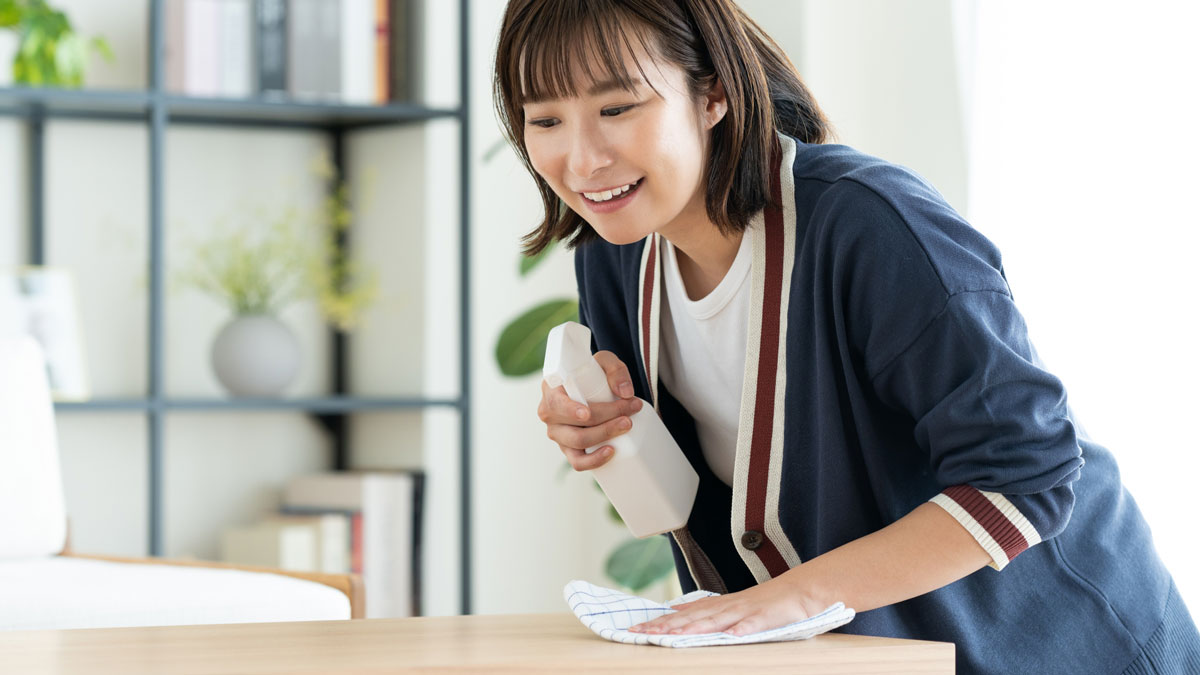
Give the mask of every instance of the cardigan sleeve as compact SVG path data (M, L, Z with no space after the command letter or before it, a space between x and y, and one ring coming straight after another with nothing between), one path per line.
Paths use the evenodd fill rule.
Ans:
M1009 294L993 289L949 294L941 311L932 318L911 344L871 377L874 389L885 403L908 412L915 421L915 440L929 455L933 476L945 488L931 499L963 525L992 557L991 566L999 571L1021 552L1061 532L1067 524L1075 501L1071 483L1078 478L1083 461L1073 425L1068 416L1064 387L1058 378L1041 368L1023 322Z
M991 566L999 570L1024 550L1063 531L1074 507L1073 483L1079 476L1083 461L1061 381L1041 367L1003 273L1000 252L984 235L964 221L930 186L911 173L884 166L855 184L841 185L829 192L829 213L836 215L831 256L840 271L837 295L843 299L848 336L862 361L864 374L882 403L912 419L915 444L928 456L929 470L941 490L930 498L962 524L992 557Z

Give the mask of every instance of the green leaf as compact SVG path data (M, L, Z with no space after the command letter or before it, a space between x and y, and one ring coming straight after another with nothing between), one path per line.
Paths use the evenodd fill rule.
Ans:
M90 48L100 54L105 61L110 63L114 62L115 58L114 53L106 39L102 37L94 37L90 44Z
M483 155L483 162L486 163L490 162L498 154L504 149L509 146L507 139L501 138L490 146Z
M611 503L608 503L608 514L611 520L612 520L619 525L624 526L625 524L622 518L619 513Z
M519 266L519 274L522 278L544 261L547 256L556 248L556 242L552 240L542 251L533 256L521 255Z
M505 327L496 343L495 358L502 373L507 376L518 377L539 372L543 365L548 334L552 328L564 322L578 320L578 301L571 299L555 299L534 307L515 319Z
M663 579L674 570L674 563L669 543L664 536L654 536L644 539L632 539L619 546L609 557L606 563L606 572L611 579L636 593Z
M15 26L19 23L22 17L22 13L21 8L17 5L16 0L0 0L0 28L5 28Z

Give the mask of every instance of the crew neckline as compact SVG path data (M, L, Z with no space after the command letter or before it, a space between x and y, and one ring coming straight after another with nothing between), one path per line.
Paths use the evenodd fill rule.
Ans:
M664 238L665 271L669 282L678 291L677 295L690 315L697 320L709 319L724 309L735 296L748 276L751 269L751 250L749 233L744 231L735 259L723 278L709 294L697 300L692 300L688 297L678 265L674 245Z

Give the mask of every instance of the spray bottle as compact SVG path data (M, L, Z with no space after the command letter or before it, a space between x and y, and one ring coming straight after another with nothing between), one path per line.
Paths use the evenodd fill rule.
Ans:
M642 408L631 416L632 426L630 430L604 443L585 449L590 454L603 445L611 445L615 451L610 460L592 471L601 488L635 537L644 538L686 526L697 491L699 477L651 405L643 400ZM591 352L591 331L579 323L567 322L552 329L548 338L543 375L550 388L562 386L572 400L585 405L615 400L603 369L595 360Z

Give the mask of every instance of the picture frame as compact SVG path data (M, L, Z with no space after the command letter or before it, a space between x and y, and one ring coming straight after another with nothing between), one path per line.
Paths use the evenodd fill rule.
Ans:
M0 269L0 336L29 335L37 341L44 352L48 381L55 401L80 401L90 398L89 384L85 362L77 293L73 276L68 269L45 266L22 266L16 268Z

